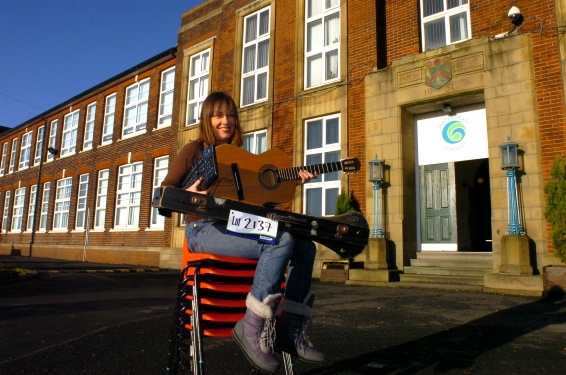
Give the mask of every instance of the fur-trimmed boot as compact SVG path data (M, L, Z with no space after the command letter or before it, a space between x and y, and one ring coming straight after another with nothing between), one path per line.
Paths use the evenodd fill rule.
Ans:
M323 353L315 349L309 338L311 321L311 310L314 300L314 295L311 291L307 296L302 304L290 300L284 299L280 307L282 313L276 336L276 350L285 352L298 357L302 360L314 363L320 363L325 361L325 357Z
M247 309L244 318L237 322L232 332L232 335L244 353L246 357L252 365L261 371L272 373L276 372L279 368L280 364L277 358L274 354L275 324L274 312L282 297L280 293L269 296L262 302L249 293L246 299L246 305Z

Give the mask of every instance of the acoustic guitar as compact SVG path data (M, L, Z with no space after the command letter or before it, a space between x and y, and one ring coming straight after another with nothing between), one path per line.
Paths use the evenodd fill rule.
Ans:
M210 191L211 195L258 205L274 206L278 204L289 202L295 194L296 182L300 178L298 172L303 169L312 173L316 172L320 174L339 171L349 174L358 171L361 163L355 158L349 158L336 162L297 167L293 167L287 155L282 150L272 149L258 155L249 152L241 148L231 145L216 146L216 155L218 170L218 179L211 184Z

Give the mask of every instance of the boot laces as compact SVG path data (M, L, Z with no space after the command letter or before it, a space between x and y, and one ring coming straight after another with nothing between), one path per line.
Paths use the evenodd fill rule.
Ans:
M258 341L260 345L261 350L265 353L274 353L274 348L276 331L275 326L275 319L265 319L262 329L258 334Z
M311 331L312 321L310 317L303 317L303 320L301 328L297 333L296 338L296 347L300 349L304 349L308 346L313 347L313 345L309 338Z

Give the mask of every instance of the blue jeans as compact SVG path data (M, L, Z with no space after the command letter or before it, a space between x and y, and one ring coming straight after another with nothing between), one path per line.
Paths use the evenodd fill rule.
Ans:
M192 252L198 252L252 259L258 259L255 276L251 290L251 294L262 302L268 295L280 292L280 285L285 269L288 268L285 293L285 298L302 304L311 287L312 272L316 250L314 243L310 240L294 237L287 232L277 232L277 244L263 244L253 240L225 234L227 223L208 219L202 219L188 224L186 228L186 236L189 247Z

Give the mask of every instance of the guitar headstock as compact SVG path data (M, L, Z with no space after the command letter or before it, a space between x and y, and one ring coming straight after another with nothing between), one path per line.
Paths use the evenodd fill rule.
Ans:
M356 172L360 170L361 166L360 161L356 158L347 158L341 160L342 170L344 173L348 174Z

